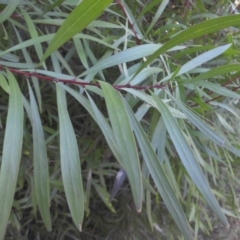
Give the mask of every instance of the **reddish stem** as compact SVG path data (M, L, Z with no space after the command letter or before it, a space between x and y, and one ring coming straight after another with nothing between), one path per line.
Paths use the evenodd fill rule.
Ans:
M138 38L136 30L134 28L134 24L130 22L132 21L128 18L128 17L127 13L122 3L121 4L121 0L116 0L119 5L123 11L128 20L129 23L131 27L136 39L136 43L139 45L140 45L142 44L140 39Z
M2 70L6 69L13 73L27 77L35 77L44 81L56 82L60 82L70 84L79 85L83 87L88 86L93 86L100 87L100 84L98 83L91 83L87 82L79 81L78 82L76 78L71 79L73 80L63 79L57 79L53 77L49 77L35 72L26 72L18 69L12 68L8 68L1 66L0 65L0 70ZM159 89L163 89L167 86L165 85L157 84L145 86L133 86L129 84L124 84L126 85L113 85L113 86L116 90L120 90L124 88L128 88L140 90L155 89L153 88Z

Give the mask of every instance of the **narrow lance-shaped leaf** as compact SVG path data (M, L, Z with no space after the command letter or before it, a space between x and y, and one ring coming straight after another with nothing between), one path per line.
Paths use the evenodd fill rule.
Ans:
M97 63L92 67L81 74L80 76L83 76L88 74L92 72L98 72L103 69L118 65L119 64L133 61L150 55L156 51L163 44L143 44L139 46L135 46L128 49L122 51L102 60ZM178 46L170 50L174 51L185 48L186 47L180 46Z
M4 76L0 73L0 88L1 86L3 90L9 94L10 94L10 89L8 84Z
M40 62L42 62L56 50L75 35L83 30L89 24L94 20L101 15L104 10L113 0L84 0L75 8L62 25L56 34L54 38L44 54L44 55Z
M157 188L160 193L162 198L173 218L182 233L185 238L190 240L193 239L190 226L189 225L180 204L167 177L165 172L150 143L144 131L134 115L131 109L125 100L124 101L131 123L133 129L144 159L147 166Z
M82 227L82 223L84 214L84 195L82 183L80 160L77 142L73 127L68 113L65 92L59 84L57 84L57 101L59 118L60 130L60 148L61 168L63 183L65 192L67 199L68 205L74 222L77 228L81 231Z
M237 93L228 89L225 87L223 87L219 84L209 82L201 81L196 81L195 84L201 86L210 90L217 93L222 96L225 96L229 98L238 99L238 100L240 99L240 95Z
M2 159L1 165L0 178L0 240L3 240L8 222L13 202L19 169L19 166L21 157L23 134L23 110L22 95L19 88L17 82L12 73L8 72L9 87L11 92L9 96L9 102L7 119L4 139Z
M172 38L168 41L161 47L148 58L146 62L143 63L143 64L136 73L133 78L143 69L148 66L151 62L169 49L185 42L205 35L211 33L216 32L227 27L238 26L240 25L240 16L238 15L232 15L230 16L226 16L208 20L193 26L181 32Z
M115 137L113 132L107 121L103 115L97 107L90 95L87 93L89 100L90 103L92 107L92 109L95 115L95 121L96 121L104 136L108 144L108 145L116 159L118 160L121 165L123 165L120 153L119 152Z
M174 101L187 117L189 121L191 121L201 132L205 134L206 137L221 147L223 147L227 149L237 156L240 156L240 150L233 146L227 142L224 141L226 140L219 135L209 126L203 121L195 114L185 106L178 100L172 96L171 97Z
M0 18L0 23L4 22L6 20L10 17L17 7L19 5L20 1L21 0L9 0L7 1L8 5L3 9L5 10L1 11Z
M118 150L113 132L111 128L103 115L99 110L94 102L88 93L86 92L88 96L89 100L81 94L66 85L61 85L65 90L69 92L72 96L78 100L82 106L86 109L96 122L100 128L105 137L106 140L112 152L116 158L120 163L121 165L121 157Z
M48 162L46 149L43 129L38 110L37 104L30 85L29 84L29 88L31 107L32 118L33 138L33 142L34 176L34 186L36 194L36 198L39 209L44 222L46 227L48 231L51 231L51 220L49 207L50 203L49 177L48 166Z
M110 85L108 83L100 82L101 88L102 88L105 99L110 120L115 137L116 141L122 161L124 169L127 173L130 184L132 190L133 196L137 211L140 212L142 207L143 188L141 172L138 154L136 144L130 124L128 115L122 100L120 97L118 92Z
M212 192L210 187L194 155L183 134L176 121L173 117L168 109L165 105L157 95L153 94L153 98L156 104L156 107L162 115L165 125L173 143L179 156L181 160L192 180L196 185L200 191L207 202L219 218L224 224L228 226L228 222L219 205L215 197Z
M115 137L111 128L103 115L99 110L90 95L86 92L88 96L89 100L90 103L95 114L95 120L100 128L108 144L108 145L116 159L117 159L122 166L124 165L122 162L121 156L119 153ZM116 177L111 195L111 199L114 198L117 193L121 187L121 186L123 182L126 178L127 176L126 171L122 168L121 168L118 173ZM144 177L145 176L142 176L143 182L143 187L147 189L154 194L157 194L154 190Z
M231 44L225 44L227 45L220 46L203 53L192 59L181 67L180 71L175 75L178 76L179 76L185 73L190 71L198 66L207 62L220 55L225 52L225 51L231 47Z
M234 72L238 71L239 73L240 68L240 64L230 64L228 65L220 66L198 75L199 76L194 77L193 79L184 81L185 82L192 82L202 80L204 80L208 78L212 78L218 76L222 76L227 73Z
M28 30L29 28L29 33L32 39L36 38L38 37L38 33L36 28L31 18L27 12L24 8L21 8L21 11L24 17L27 24ZM39 60L42 58L43 54L43 52L42 47L40 43L35 43L37 44L34 44L35 49L38 56ZM43 65L44 69L47 69L46 65L44 62Z

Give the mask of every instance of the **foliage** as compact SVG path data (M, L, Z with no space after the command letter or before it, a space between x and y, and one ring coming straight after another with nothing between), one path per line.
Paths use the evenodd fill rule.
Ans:
M219 220L228 227L230 218L238 218L239 210L236 186L240 153L239 140L239 51L239 34L240 16L233 2L225 0L220 1L208 0L188 1L174 5L167 0L139 0L133 1L121 0L75 1L71 0L40 3L33 1L0 1L3 7L0 17L1 26L0 75L1 139L0 204L0 239L38 239L121 239L143 239L196 239L202 234L209 234Z

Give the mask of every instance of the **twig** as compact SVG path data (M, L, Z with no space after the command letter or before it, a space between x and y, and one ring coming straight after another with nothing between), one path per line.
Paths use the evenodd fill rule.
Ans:
M136 39L136 43L139 45L143 44L142 43L140 39L138 38L136 30L134 28L134 23L132 23L130 19L129 19L126 11L123 4L122 4L121 0L116 0L119 5L123 11L128 20L129 23L131 27Z
M100 84L98 83L93 83L89 82L79 81L75 78L71 79L72 80L66 79L60 79L52 77L50 77L34 72L26 72L18 69L12 68L8 68L1 66L0 65L0 70L2 70L6 69L11 72L20 75L24 76L28 78L31 77L35 77L44 81L55 82L62 82L62 83L78 85L84 87L89 86L93 86L100 87ZM128 84L124 84L126 85L113 85L113 88L120 91L121 89L128 88L140 90L157 89L163 89L167 87L167 85L157 84L145 86L139 86Z

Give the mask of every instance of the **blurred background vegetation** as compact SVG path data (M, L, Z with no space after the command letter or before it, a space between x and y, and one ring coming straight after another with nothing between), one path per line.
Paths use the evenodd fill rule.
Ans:
M4 144L8 119L11 77L15 79L23 97L25 113L23 120L23 141L19 167L10 166L17 169L17 179L10 216L2 214L2 221L7 218L7 229L1 229L2 239L30 240L51 239L62 240L75 239L187 239L172 215L161 194L151 171L145 161L144 151L136 134L135 147L138 153L143 182L142 211L137 213L133 187L126 176L127 168L118 158L103 133L97 113L89 114L94 108L92 103L90 112L76 96L82 96L90 104L92 100L113 129L114 121L111 117L110 107L106 105L107 96L98 84L99 79L115 86L129 84L142 87L133 92L120 91L145 133L156 156L166 175L191 229L192 239L240 239L239 222L239 182L240 170L239 121L240 117L239 104L239 61L240 55L239 26L230 26L211 30L207 34L197 35L198 30L194 28L197 24L219 18L219 25L224 24L224 16L239 16L239 2L227 0L185 0L180 1L150 0L126 0L112 1L97 20L93 19L83 30L81 35L77 35L61 45L39 68L37 64L41 60L51 41L50 34L55 34L66 19L73 13L73 9L85 2L76 0L56 1L21 0L19 1L1 1L0 52L0 160L4 159ZM62 157L61 149L66 148L59 138L64 129L59 114L64 103L57 96L61 96L55 85L62 86L68 93L66 97L67 109L75 135L79 153L84 205L79 204L84 216L80 232L69 209L69 204L62 174L64 161L72 161ZM173 118L194 155L197 163L212 191L229 225L216 213L218 206L213 210L203 193L193 177L196 172L191 175L173 138L167 125L166 116L147 100L140 99L143 92L151 96L149 89L164 102ZM48 228L41 209L35 181L36 167L35 163L37 140L33 132L34 125L41 124L44 135L44 144L46 148L49 179L47 183L49 188L51 232ZM168 44L174 38L176 42L162 53L154 55L154 60L148 63L140 74L137 70L146 62L149 56L162 46L149 44ZM200 119L223 140L222 146L215 143L197 124ZM123 52L127 49L134 49L129 55L120 55L119 61L111 57ZM83 86L66 82L73 79L94 85ZM143 45L149 46L144 57L139 52ZM39 112L40 123L32 119L37 108ZM186 40L180 42L177 35L186 32ZM164 88L150 87L160 83ZM14 140L15 133L12 127L11 136ZM189 116L197 116L197 120L191 120ZM187 108L194 115L188 115ZM37 41L45 35L45 40Z

